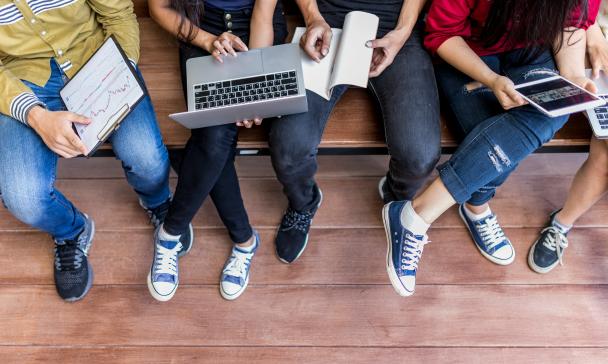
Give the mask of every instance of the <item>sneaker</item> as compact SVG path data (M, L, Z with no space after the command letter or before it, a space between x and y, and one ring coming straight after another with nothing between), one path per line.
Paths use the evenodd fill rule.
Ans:
M315 214L322 202L323 196L321 191L318 187L314 187L319 201L315 208L309 211L301 212L289 207L285 213L277 233L275 242L276 246L276 252L278 257L281 262L288 264L292 263L299 258L306 248L309 237L309 232L312 221Z
M428 242L427 235L417 236L402 226L401 221L401 213L407 201L397 201L385 205L383 209L383 220L387 238L387 254L386 263L387 271L391 284L399 295L404 296L411 296L415 293L416 275L419 262L423 252L424 247Z
M515 260L515 251L510 241L505 235L497 220L496 215L492 214L486 218L479 221L474 221L468 218L464 210L464 205L460 205L459 209L459 213L461 217L468 229L475 245L483 256L492 262L499 265L509 265Z
M224 266L220 281L220 293L223 298L227 300L234 300L240 296L246 289L249 281L249 274L251 265L251 261L260 244L259 234L254 231L254 245L251 251L246 251L241 248L234 246L231 253Z
M83 230L75 240L55 240L54 259L54 276L56 288L60 297L69 302L77 301L83 298L91 288L94 276L92 267L88 261L88 253L92 244L95 231L94 221L84 214L85 220L85 225Z
M379 182L378 186L378 190L380 197L384 204L387 204L391 202L396 201L398 200L394 194L391 190L387 182L387 176L384 176Z
M171 199L169 199L159 206L153 209L148 209L143 203L140 198L140 204L146 211L150 217L150 221L156 229L164 222L170 206ZM180 236L180 242L182 245L182 251L181 249L177 257L181 257L189 253L192 248L194 237L193 228L191 223L190 223L187 231Z
M550 223L541 232L540 236L531 247L528 256L528 264L533 271L543 274L549 272L559 264L563 266L563 257L564 251L568 246L567 234L565 234L557 227L552 225L552 221L556 213L552 214Z
M178 264L178 254L183 248L180 240L168 241L159 239L159 233L160 229L156 229L154 239L155 247L153 260L147 281L148 288L152 296L159 301L167 301L171 299L175 293L179 285Z

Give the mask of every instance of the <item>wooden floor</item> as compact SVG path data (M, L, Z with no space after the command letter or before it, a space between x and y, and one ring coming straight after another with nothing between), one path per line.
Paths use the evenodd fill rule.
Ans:
M17 222L4 209L0 209L0 323L0 363L297 363L605 363L608 359L608 200L599 203L571 234L571 245L565 257L566 265L543 277L527 269L526 252L549 213L561 204L573 175L585 156L552 154L532 156L500 191L492 205L517 249L517 260L511 267L499 267L483 259L474 247L454 210L447 212L430 232L431 243L424 252L416 296L407 299L395 295L385 272L385 240L376 185L386 166L386 157L322 157L318 180L326 199L315 220L308 250L292 267L279 262L274 255L273 236L286 203L265 157L253 157L238 159L243 191L253 224L261 233L263 244L253 264L251 282L247 292L235 302L225 302L218 293L218 276L231 244L212 206L208 203L194 220L196 239L192 252L180 261L181 285L173 301L161 304L150 297L145 284L152 252L151 228L114 160L102 158L61 163L58 186L80 207L96 220L98 231L90 256L95 270L95 285L83 302L65 304L56 295L52 279L52 243L48 237Z

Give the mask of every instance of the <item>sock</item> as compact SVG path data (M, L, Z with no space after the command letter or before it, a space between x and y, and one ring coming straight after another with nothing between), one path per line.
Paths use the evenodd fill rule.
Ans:
M234 245L239 248L238 249L248 253L252 252L255 247L256 247L257 243L255 236L253 238L254 240L252 245L245 247L238 245Z
M419 236L425 235L429 228L431 224L426 223L415 211L412 205L411 201L408 201L403 208L402 212L400 217L401 223L407 230L411 231L414 235Z
M567 225L562 223L557 220L556 216L554 216L551 222L551 225L555 227L559 230L564 234L566 234L571 230L573 226L571 225Z
M159 230L159 238L160 240L169 241L179 241L181 235L172 235L166 232L163 225L162 224Z
M464 206L464 211L466 215L470 220L475 221L480 221L488 217L492 214L491 209L488 207L486 211L485 211L480 214L475 214L474 212L470 211L466 204Z

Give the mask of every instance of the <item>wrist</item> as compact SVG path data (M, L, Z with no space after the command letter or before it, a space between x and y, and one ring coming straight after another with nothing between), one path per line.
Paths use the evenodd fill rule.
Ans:
M211 53L212 48L212 44L216 37L211 35L211 34L203 31L199 31L197 35L192 42L192 44L210 53Z
M38 125L39 125L40 121L44 119L44 115L47 111L47 110L40 106L35 106L28 112L27 117L27 121L28 125L34 129L37 129Z

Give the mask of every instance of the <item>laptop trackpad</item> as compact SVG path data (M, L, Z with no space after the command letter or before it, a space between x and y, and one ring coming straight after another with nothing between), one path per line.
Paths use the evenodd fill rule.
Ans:
M263 71L262 51L258 50L253 50L246 52L237 52L238 56L234 57L230 55L223 57L224 63L219 65L213 69L213 78L218 80L238 78L265 73Z

